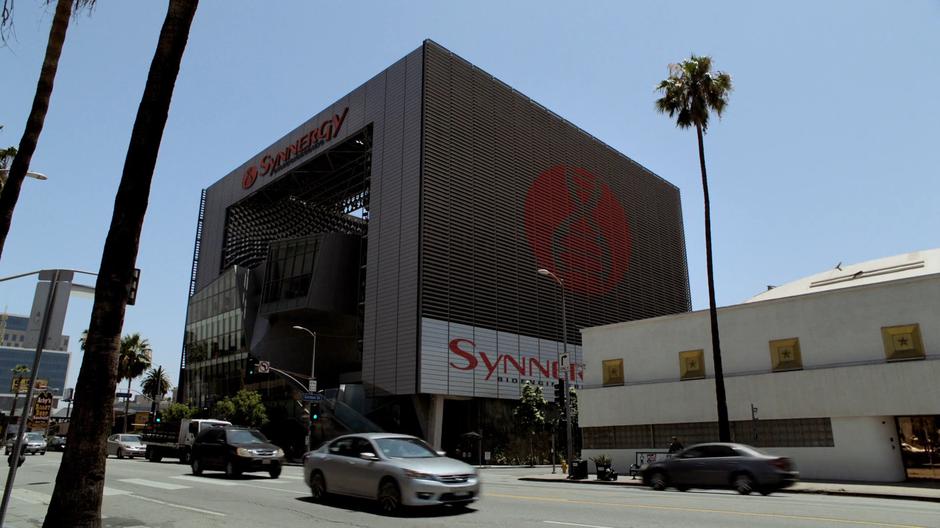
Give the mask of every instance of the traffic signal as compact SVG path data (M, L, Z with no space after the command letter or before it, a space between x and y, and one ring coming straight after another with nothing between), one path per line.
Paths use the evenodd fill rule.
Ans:
M154 420L156 424L158 424L162 423L162 413L160 412L156 412Z
M558 379L558 383L555 384L554 389L555 402L559 407L564 408L566 400L567 392L567 385L566 380L562 379Z
M128 288L128 298L127 305L134 305L136 301L136 298L139 285L140 273L140 268L135 268L132 276L132 280Z
M321 415L321 409L319 403L311 403L310 408L310 415L311 423L319 422Z
M258 371L258 359L250 355L249 355L247 359L246 368L246 381L250 381L254 378Z

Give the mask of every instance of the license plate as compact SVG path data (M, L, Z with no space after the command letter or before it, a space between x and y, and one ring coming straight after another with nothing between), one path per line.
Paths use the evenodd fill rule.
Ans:
M272 460L266 459L262 461L262 464L270 464Z

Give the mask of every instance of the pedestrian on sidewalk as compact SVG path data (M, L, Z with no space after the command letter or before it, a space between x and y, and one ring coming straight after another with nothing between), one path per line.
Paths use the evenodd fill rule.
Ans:
M25 449L26 445L24 440L20 447L18 460L17 467L20 467L25 461ZM13 465L15 459L16 461L16 453L11 453L8 458L8 464L11 468Z
M676 436L673 436L670 444L668 448L668 453L673 454L680 451L684 448L683 444L678 440Z

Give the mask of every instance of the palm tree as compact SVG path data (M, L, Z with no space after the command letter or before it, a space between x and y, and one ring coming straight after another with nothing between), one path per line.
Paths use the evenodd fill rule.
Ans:
M73 418L67 440L69 448L62 457L53 492L44 522L44 528L72 527L79 528L100 528L109 424L113 411L113 396L118 381L117 372L121 332L155 166L173 91L197 6L198 0L170 0L130 139L128 150L96 281L95 296L81 368L76 386Z
M170 380L161 365L154 369L150 369L147 373L142 384L143 393L152 400L151 411L151 416L155 415L157 403L158 399L162 399L170 388Z
M0 194L0 257L10 228L15 206L41 133L51 97L59 59L66 35L71 14L93 5L96 0L58 0L51 27L45 55L31 109L19 146L15 153L7 179ZM0 38L6 43L6 36L12 27L13 0L3 0L3 6L0 17Z
M703 142L703 136L707 130L709 116L712 111L720 117L728 102L728 97L732 87L731 75L720 71L712 72L712 61L710 57L692 55L689 59L669 66L669 77L658 84L657 90L663 92L663 96L655 102L657 110L675 118L678 128L696 127L704 200L706 253L710 324L713 356L720 441L730 441L730 431L721 357L719 332L715 296L710 215L710 205Z
M120 354L118 364L118 379L127 379L127 396L125 400L125 408L123 424L123 432L127 433L127 417L129 410L129 403L131 387L131 381L139 376L151 366L152 351L148 341L142 338L139 333L123 336L120 346Z
M15 416L16 405L19 393L19 389L23 379L28 379L30 376L31 370L26 364L20 364L11 369L14 389L13 394L14 398L12 403L8 425L12 423ZM6 435L4 431L4 439Z

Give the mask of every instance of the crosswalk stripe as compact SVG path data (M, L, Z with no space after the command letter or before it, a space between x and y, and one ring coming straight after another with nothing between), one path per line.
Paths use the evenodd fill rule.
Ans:
M216 478L209 478L201 477L190 475L180 475L176 476L172 476L171 478L189 481L192 482L205 483L214 485L225 486L237 486L238 484L234 482L227 481Z
M103 491L103 496L112 496L127 495L133 492L113 488L107 487L109 486L104 486Z
M139 479L134 478L130 479L120 479L121 482L160 489L169 490L177 490L190 488L190 486L186 486L155 481L144 479Z
M32 504L41 504L48 505L51 500L51 496L47 494L28 489L24 489L14 489L12 493L12 497L24 502Z

